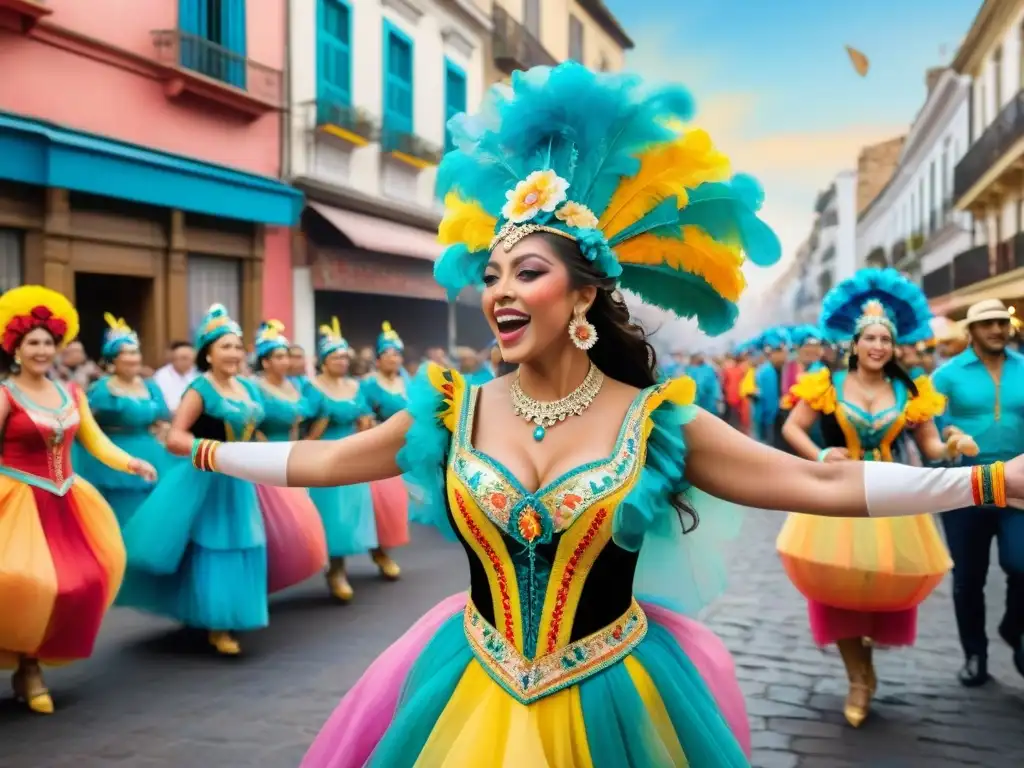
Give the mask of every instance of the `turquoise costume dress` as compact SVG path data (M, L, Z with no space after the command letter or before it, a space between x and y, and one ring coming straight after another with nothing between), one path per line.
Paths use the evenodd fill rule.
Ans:
M405 545L409 542L408 516L409 512L409 496L407 488L399 476L380 481L375 481L370 484L377 524L377 536L379 547L384 550ZM371 373L360 382L360 393L378 421L382 423L406 408L408 403L406 395L386 390L378 380L376 374ZM404 350L404 344L388 322L384 324L376 346L378 358L389 349Z
M302 489L272 488L217 474L199 472L190 462L183 462L170 471L125 527L124 536L128 552L127 603L143 610L172 618L187 626L221 631L252 630L268 625L268 595L298 583L320 571L326 563L326 547L319 519ZM251 441L267 416L260 388L251 381L239 378L247 397L238 399L222 396L206 376L199 376L188 388L202 399L203 410L191 429L196 436L224 441ZM201 327L196 347L201 349L225 333L242 334L220 305L214 305Z
M105 377L92 384L87 393L89 404L98 424L113 443L130 455L152 464L160 477L182 461L168 452L151 431L156 422L170 422L171 415L159 389L152 380L146 380L145 384L148 395L143 397L120 393L111 389L112 377ZM76 443L73 460L79 474L93 484L109 502L123 529L141 503L149 496L155 486L140 477L110 469Z
M296 400L282 397L265 384L261 379L257 379L256 384L260 391L264 410L263 420L259 423L258 432L265 439L272 442L278 442L298 439L301 425L314 414L313 407L308 397L309 393L308 387Z
M377 528L370 483L329 488L309 488L309 494L320 515L326 534L328 553L331 558L342 558L365 553L378 547ZM319 439L336 440L356 433L358 419L372 415L372 411L359 389L352 399L334 399L312 382L308 392L314 423L322 422L325 427Z

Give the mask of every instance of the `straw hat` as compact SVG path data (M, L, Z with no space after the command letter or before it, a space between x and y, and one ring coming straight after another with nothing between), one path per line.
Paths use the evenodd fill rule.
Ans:
M1003 302L997 299L987 299L970 306L967 311L966 317L963 322L964 327L969 327L972 323L998 320L1011 321L1011 314Z

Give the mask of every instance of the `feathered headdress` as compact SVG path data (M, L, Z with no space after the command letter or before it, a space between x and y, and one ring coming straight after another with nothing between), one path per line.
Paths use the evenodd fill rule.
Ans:
M76 338L79 330L79 316L70 301L60 293L41 286L29 285L12 289L0 296L0 332L2 336L2 348L12 356L24 336L37 328L46 328L54 337L61 349Z
M317 352L319 361L322 362L329 356L337 351L347 351L351 348L342 335L339 319L336 317L332 317L331 323L321 325L319 329L320 336L318 342Z
M115 359L124 347L131 347L138 348L139 342L137 334L131 329L123 318L118 318L107 311L104 315L104 319L108 327L105 331L101 351L101 356L104 360L111 361Z
M438 191L447 208L439 230L439 241L449 246L435 265L435 278L453 297L468 285L481 284L490 252L499 246L508 250L529 234L544 232L572 240L598 270L647 302L697 320L704 331L713 335L729 329L737 316L737 302L746 285L741 269L744 253L758 266L769 266L781 257L778 238L756 215L764 200L759 186L750 176L729 177L729 164L704 131L680 129L694 111L690 93L678 86L650 89L635 75L594 73L574 61L553 68L539 67L512 75L511 87L495 86L489 92L480 115L458 115L448 123L456 148L445 156L438 171Z
M758 338L758 344L762 350L788 349L792 343L790 338L785 328L780 326L766 329Z
M382 322L382 331L377 340L376 349L376 354L379 358L385 352L391 348L400 352L404 352L404 344L399 336L388 321Z
M848 341L872 324L882 325L890 330L896 343L911 344L930 338L932 334L930 323L932 316L927 299L919 287L893 268L864 268L832 288L824 298L820 323L833 341Z
M255 341L255 359L259 361L277 349L286 349L290 348L290 342L284 335L285 325L279 320L271 319L262 323L257 331Z
M824 330L815 325L803 324L787 329L787 334L793 346L797 348L807 345L819 345L823 343L826 337Z
M242 337L242 328L228 314L227 308L220 304L213 304L203 317L196 331L195 338L195 348L200 350L225 335L232 334Z

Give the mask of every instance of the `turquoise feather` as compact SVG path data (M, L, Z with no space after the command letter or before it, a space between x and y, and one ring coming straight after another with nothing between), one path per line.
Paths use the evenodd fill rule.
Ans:
M926 297L920 288L893 268L864 268L832 288L824 298L820 323L832 342L849 341L854 336L857 320L862 316L864 304L871 300L878 300L895 326L898 344L911 344L931 338L932 334L930 321L933 316Z

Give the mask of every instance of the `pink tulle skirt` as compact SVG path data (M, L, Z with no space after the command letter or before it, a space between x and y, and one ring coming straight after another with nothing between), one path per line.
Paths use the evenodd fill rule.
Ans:
M404 480L400 476L370 483L371 494L376 522L378 543L380 547L385 550L406 545L410 541L408 520L409 512L409 496Z
M838 608L814 601L808 601L809 622L814 642L820 646L835 644L838 640L862 637L869 638L878 645L895 647L913 645L916 639L917 617L917 608L891 612L867 612L855 611Z
M322 729L303 760L300 768L362 768L382 738L395 714L404 682L423 649L444 623L465 609L467 597L465 592L446 599L433 608L375 660L353 687L349 690ZM751 737L743 696L736 678L732 657L719 638L701 624L674 612L652 604L642 603L649 621L668 630L699 672L741 747L748 756L751 749Z
M266 531L268 590L271 594L302 582L325 569L327 561L326 537L320 516L305 489L272 487L256 484L256 492Z

